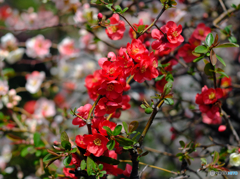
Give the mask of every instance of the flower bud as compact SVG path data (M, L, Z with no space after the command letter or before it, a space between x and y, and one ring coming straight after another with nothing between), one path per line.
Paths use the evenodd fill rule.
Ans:
M100 21L101 21L103 17L102 13L98 13L98 16L97 16Z
M146 108L145 111L146 114L151 114L153 110L152 108Z
M226 130L226 126L224 125L220 125L218 129L219 132L222 132Z

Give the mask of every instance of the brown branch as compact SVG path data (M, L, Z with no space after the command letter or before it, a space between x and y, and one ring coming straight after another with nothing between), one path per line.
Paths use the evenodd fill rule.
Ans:
M222 21L225 17L234 12L238 10L234 8L230 8L232 9L229 9L221 14L220 16L213 21L213 25L218 28L220 29L220 25L219 27L217 24Z

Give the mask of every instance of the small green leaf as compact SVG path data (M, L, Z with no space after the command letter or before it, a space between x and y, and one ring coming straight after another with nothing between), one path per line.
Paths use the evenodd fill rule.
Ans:
M173 82L174 80L173 75L170 73L168 73L165 78L166 81L169 82Z
M75 168L77 166L73 165L67 165L69 166L65 166L65 168Z
M112 11L113 10L112 7L113 3L110 3L106 5L105 6Z
M89 176L92 174L93 170L94 169L96 164L95 163L89 155L87 158L87 172Z
M169 105L173 105L174 104L174 100L170 98L166 98L165 97L164 102Z
M230 77L224 72L216 72L218 73L228 78Z
M35 157L40 157L42 153L42 151L41 150L37 150L35 154L37 156Z
M102 170L103 168L103 164L99 164L98 167L99 170Z
M214 38L212 33L209 33L206 38L205 40L206 44L210 47L213 43L214 42Z
M140 106L142 109L146 109L146 106L143 104L142 104Z
M61 133L61 142L65 141L69 142L69 138L66 132L65 131Z
M121 13L123 13L127 11L128 9L128 7L127 7L123 9Z
M204 46L200 45L202 46L197 46L194 51L197 53L207 53L208 52L208 48Z
M65 157L63 161L64 166L66 166L70 164L72 159L72 155L69 155Z
M213 162L214 164L218 162L219 158L219 153L216 151L214 151Z
M212 70L212 65L209 63L207 63L204 68L204 71L206 75L211 76L213 75L213 72L209 71Z
M70 151L71 149L71 143L67 141L62 141L61 144L62 147L66 150Z
M139 122L137 121L132 121L129 125L128 129L129 133L131 133L137 129L139 125Z
M126 122L124 121L122 123L125 131L128 135L129 132L128 131L128 126Z
M172 88L172 82L167 82L169 83L166 83L163 90L163 94L165 95L169 94Z
M233 43L237 43L237 39L233 36L232 36L228 38L229 42Z
M58 158L60 158L56 156L49 153L50 154L47 154L43 159L44 164L45 163L53 159Z
M179 143L183 149L185 147L185 143L181 140L180 139Z
M29 153L28 148L29 146L26 147L21 150L20 156L21 155L23 157L24 157Z
M85 170L85 169L87 165L85 161L86 160L82 160L80 166L81 170Z
M122 8L118 5L116 5L115 7L114 5L115 11L116 12L121 13L122 12Z
M77 150L77 148L73 148L70 152L71 153L75 153Z
M137 32L141 32L145 29L145 25L139 25L137 31Z
M41 137L40 133L36 132L34 134L33 140L34 138L34 145L35 147L39 147L41 143Z
M222 48L235 47L239 47L239 45L234 43L225 43L221 44L213 48Z
M207 160L205 158L201 158L202 163L206 165L207 164Z
M225 67L226 65L224 61L220 56L216 55L217 58Z
M119 126L116 126L113 132L113 135L116 136L120 134L122 129L122 125L117 125Z
M160 75L162 76L158 76L156 79L155 77L155 81L159 81L163 79L164 77L164 75Z
M130 139L122 137L117 137L115 138L118 143L124 146L128 146L133 145L134 142Z
M102 128L106 130L108 135L110 136L114 135L113 134L110 128L106 126L102 126L104 127Z
M115 140L111 140L107 143L107 147L109 150L113 150L115 145Z

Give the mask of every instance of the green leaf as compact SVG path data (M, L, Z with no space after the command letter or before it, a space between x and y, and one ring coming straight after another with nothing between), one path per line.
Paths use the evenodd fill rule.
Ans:
M129 125L128 129L129 133L131 133L137 129L139 125L139 122L137 121L132 121Z
M139 25L137 31L137 32L141 32L145 29L145 25Z
M165 95L169 94L172 88L172 82L167 82L169 83L166 83L163 90L163 94Z
M196 47L194 51L194 52L199 53L207 53L208 52L208 48L204 46L201 45L201 46Z
M15 76L15 72L13 68L6 68L2 69L2 75L4 76L11 77Z
M72 159L72 155L69 155L65 157L63 161L64 166L66 166L70 164Z
M143 104L142 104L140 106L142 109L146 109L146 106Z
M21 150L20 156L21 155L23 157L24 157L29 153L28 148L29 146L26 147Z
M113 3L110 3L106 5L105 6L112 11L113 10L112 7Z
M179 143L183 149L185 147L185 143L181 140L180 139Z
M98 167L99 170L102 170L103 168L103 164L99 164Z
M65 166L65 168L75 168L77 166L73 165L67 165L69 166Z
M122 137L116 137L115 140L120 144L124 146L128 146L133 145L134 142L130 139Z
M70 151L71 149L71 143L67 141L62 141L61 144L64 149Z
M173 75L170 73L168 73L165 78L165 80L169 82L173 82L174 80Z
M69 142L69 138L66 132L65 131L61 133L61 142L65 141Z
M116 12L121 13L122 12L122 8L118 5L116 5L115 7L114 5L115 11Z
M128 135L129 132L128 131L128 126L126 122L124 121L122 123L125 131Z
M211 76L213 75L213 72L209 71L212 70L212 65L209 63L207 63L204 68L204 71L206 75Z
M114 136L116 136L120 134L122 129L122 125L117 125L114 130L113 133Z
M75 153L77 150L77 148L73 148L70 152L71 153Z
M39 147L41 143L41 137L40 133L36 132L34 134L33 140L34 138L34 145L35 147Z
M214 38L212 33L209 33L206 38L205 40L206 44L210 47L213 43L214 42Z
M237 39L233 36L232 36L228 38L229 42L233 43L237 43Z
M85 169L87 165L85 161L86 160L82 160L80 166L81 170L85 170Z
M109 142L108 140L107 147L109 150L113 150L115 145L115 140L110 140Z
M35 154L37 156L35 157L40 157L42 153L42 151L41 150L37 150Z
M120 162L117 160L109 157L103 156L101 156L97 158L99 161L113 165L118 165Z
M156 79L155 77L155 81L159 81L163 79L164 77L164 75L160 75L162 76L158 76Z
M128 9L128 7L127 7L123 9L121 13L123 13L127 11Z
M88 156L87 159L87 172L89 176L92 174L94 168L96 168L95 165L96 165L94 161L93 161L91 157Z
M235 47L239 47L239 45L234 43L225 43L221 44L213 48L222 48Z
M219 158L219 153L216 151L214 151L213 162L214 164L218 162Z
M108 135L110 136L114 135L113 134L110 128L106 126L102 126L104 127L102 128L106 130Z
M164 102L169 105L173 105L174 104L174 100L170 98L166 98L165 97Z
M225 67L226 65L224 61L220 56L216 55L217 58Z
M230 77L224 72L216 72L218 73L228 78Z
M205 158L201 158L202 163L206 165L207 164L207 160Z

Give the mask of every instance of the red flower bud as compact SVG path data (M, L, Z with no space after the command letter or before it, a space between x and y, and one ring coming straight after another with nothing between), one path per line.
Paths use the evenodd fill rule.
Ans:
M99 20L102 20L103 16L102 13L98 13L98 16L97 16Z

